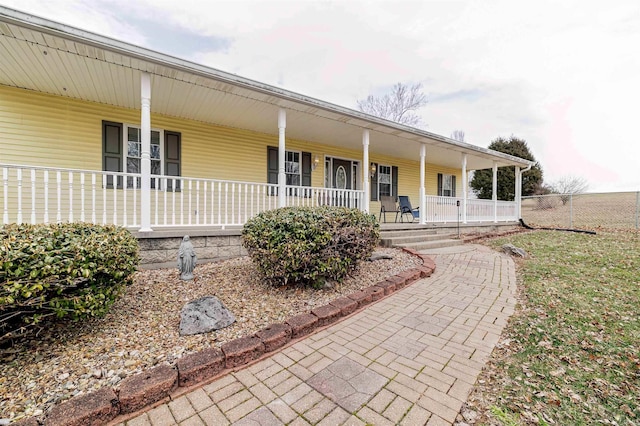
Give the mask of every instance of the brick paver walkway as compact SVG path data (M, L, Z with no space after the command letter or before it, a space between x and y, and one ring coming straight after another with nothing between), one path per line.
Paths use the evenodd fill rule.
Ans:
M306 425L310 424L327 425L450 425L454 421L515 307L516 276L513 261L508 257L484 247L466 245L432 252L438 268L430 278L423 279L339 323L312 335L251 366L227 375L126 422L126 426L149 425Z

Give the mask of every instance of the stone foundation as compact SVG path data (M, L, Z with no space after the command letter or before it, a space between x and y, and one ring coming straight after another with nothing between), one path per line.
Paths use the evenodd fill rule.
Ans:
M141 260L140 264L143 268L166 267L176 267L178 251L181 242L184 235L189 235L197 257L198 263L217 261L247 255L246 251L242 245L241 230L221 230L211 231L190 229L182 231L157 231L144 233L140 232L135 233L139 240Z

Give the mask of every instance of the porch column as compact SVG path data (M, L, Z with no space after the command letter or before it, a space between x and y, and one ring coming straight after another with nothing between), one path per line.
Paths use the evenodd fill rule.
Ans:
M140 232L151 232L151 207L150 184L151 176L150 171L151 167L150 144L150 136L151 132L150 115L151 88L150 77L150 73L143 72L141 75L141 190L140 221ZM126 179L124 179L124 185L126 185Z
M467 223L467 213L466 209L467 199L467 154L463 152L462 157L462 200L461 204L462 212L462 223Z
M420 220L420 224L426 224L427 221L426 218L427 213L426 208L426 199L425 180L426 158L426 145L421 143L420 152L420 187L419 192Z
M363 145L363 155L362 178L362 186L364 193L362 208L364 212L368 213L370 209L370 176L369 153L369 129L363 129L362 141Z
M278 174L278 207L286 207L286 184L285 161L285 149L286 151L285 142L286 116L286 109L279 109L278 118L279 141Z
M515 194L514 199L516 207L516 220L520 218L521 216L520 206L521 184L521 174L520 167L516 166L515 169Z
M496 161L494 161L493 164L492 186L492 198L494 210L494 223L497 223L497 171L498 167Z

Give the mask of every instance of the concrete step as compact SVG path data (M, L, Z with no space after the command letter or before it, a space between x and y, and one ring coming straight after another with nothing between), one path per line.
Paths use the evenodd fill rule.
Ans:
M464 244L464 240L460 239L441 239L443 240L428 241L409 243L404 244L397 247L404 247L413 249L417 251L424 250L433 249L456 246Z
M408 236L421 235L436 235L437 231L433 229L405 229L401 230L381 230L380 234L382 238L400 238Z
M413 232L415 233L410 234L406 234L399 236L390 237L387 235L381 236L381 240L384 241L383 245L387 247L394 246L403 246L404 244L421 242L443 240L448 239L452 239L456 236L452 234L422 234Z

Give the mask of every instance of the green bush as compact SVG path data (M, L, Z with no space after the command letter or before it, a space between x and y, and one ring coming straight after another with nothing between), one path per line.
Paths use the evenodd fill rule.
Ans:
M0 340L18 329L23 330L48 318L68 318L74 320L87 317L103 315L132 279L138 263L138 244L136 238L123 228L82 223L67 223L44 225L11 224L3 226L0 231Z
M244 245L252 259L266 279L271 283L281 285L292 282L308 285L316 285L327 279L341 280L345 275L356 267L359 261L370 256L379 241L379 225L374 216L366 214L356 209L333 207L287 207L263 212L247 222L242 232Z

